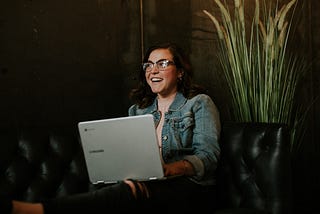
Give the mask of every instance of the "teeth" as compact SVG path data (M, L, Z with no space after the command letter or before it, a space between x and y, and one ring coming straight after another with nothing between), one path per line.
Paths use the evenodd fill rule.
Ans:
M160 78L151 78L151 81L156 82L163 80Z

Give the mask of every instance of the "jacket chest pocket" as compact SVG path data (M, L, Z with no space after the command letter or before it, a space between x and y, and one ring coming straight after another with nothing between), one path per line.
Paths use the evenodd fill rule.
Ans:
M194 121L194 119L191 114L188 114L183 117L179 118L174 118L173 121L174 137L178 142L179 147L186 147L191 146L191 144L193 133L193 128L195 124Z

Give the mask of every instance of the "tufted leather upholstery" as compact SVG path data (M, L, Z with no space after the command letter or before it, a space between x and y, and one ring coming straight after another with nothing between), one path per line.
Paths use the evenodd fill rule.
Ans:
M1 147L0 154L0 196L3 196L26 201L36 201L42 199L88 191L88 178L82 153L76 133L69 128L27 127L29 128L9 129L0 129L0 143Z
M231 123L223 124L221 139L221 147L222 151L219 169L219 178L218 182L220 205L225 208L230 208L227 210L220 210L220 213L259 213L258 210L262 213L279 214L286 214L291 213L292 200L291 197L291 179L289 134L286 126L282 124L258 123Z
M280 124L248 123L223 123L221 139L221 161L218 169L219 211L215 214L240 213L256 213L287 214L291 212L291 192L289 142L287 128ZM0 128L0 197L7 197L27 201L35 201L60 196L90 191L90 186L76 127L20 127L15 129L9 128Z

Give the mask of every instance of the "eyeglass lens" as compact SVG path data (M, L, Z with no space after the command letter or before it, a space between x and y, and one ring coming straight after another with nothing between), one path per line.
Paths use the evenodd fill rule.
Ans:
M152 70L155 64L157 67L157 69L162 70L166 69L170 64L174 64L175 63L171 61L166 59L162 59L164 60L160 60L154 63L152 62L147 62L142 64L143 66L143 70L148 72Z

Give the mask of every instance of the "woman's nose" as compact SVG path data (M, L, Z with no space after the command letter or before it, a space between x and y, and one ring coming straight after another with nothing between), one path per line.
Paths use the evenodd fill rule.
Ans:
M159 71L158 66L156 65L154 65L151 70L150 72L153 73L158 73Z

